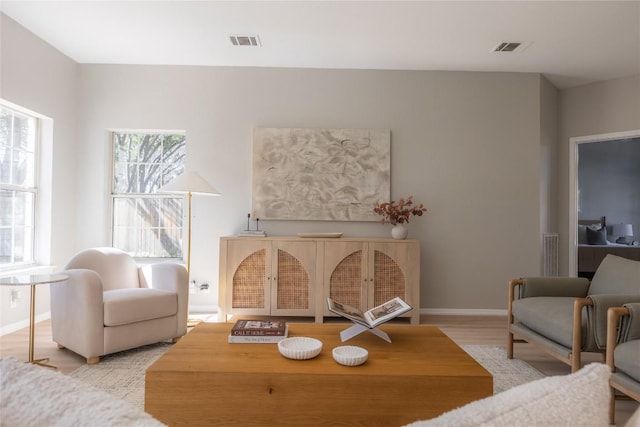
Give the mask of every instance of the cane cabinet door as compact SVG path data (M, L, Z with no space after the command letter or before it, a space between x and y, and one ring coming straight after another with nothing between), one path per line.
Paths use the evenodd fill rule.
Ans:
M266 315L270 314L271 298L270 288L271 276L271 242L258 239L247 239L227 240L227 263L226 268L227 274L226 281L228 288L226 306L229 314L259 314Z
M323 273L325 297L329 297L341 303L363 310L368 308L368 298L365 283L367 279L367 252L368 244L360 241L338 241L334 242L325 242ZM334 316L325 305L325 316Z
M416 313L409 312L407 316L416 314L419 310L419 301L415 301L416 297L415 291L419 286L419 247L416 241L403 241L401 242L370 242L369 247L369 278L367 287L369 308L377 306L395 297L400 297L415 309Z
M316 267L317 259L317 246L315 241L293 241L279 240L273 242L271 266L271 314L283 316L313 316L315 312Z

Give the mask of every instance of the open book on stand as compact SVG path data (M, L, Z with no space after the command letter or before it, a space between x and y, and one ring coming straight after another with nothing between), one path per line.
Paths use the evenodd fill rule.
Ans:
M357 324L341 333L342 341L349 339L367 329L389 342L391 342L387 334L375 328L376 327L411 310L413 308L398 296L365 312L353 307L338 302L329 297L327 300L329 310L354 322Z
M396 297L384 303L365 312L358 309L338 302L330 298L327 299L329 310L344 317L369 328L373 328L403 314L411 310L413 308L399 297Z

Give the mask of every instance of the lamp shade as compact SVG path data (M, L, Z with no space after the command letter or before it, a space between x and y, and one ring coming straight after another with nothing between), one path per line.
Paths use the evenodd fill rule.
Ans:
M632 224L624 224L620 223L622 224L614 224L613 226L612 233L614 236L618 236L622 237L623 236L628 237L633 236L633 233Z
M187 171L159 189L158 192L171 193L179 193L188 194L188 193L204 195L220 195L220 193L195 171Z

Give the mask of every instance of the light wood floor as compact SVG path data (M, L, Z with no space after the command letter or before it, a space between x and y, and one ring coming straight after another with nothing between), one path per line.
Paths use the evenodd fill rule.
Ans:
M459 345L494 345L506 348L506 317L500 316L428 316L422 315L421 323L439 327L446 334ZM35 359L49 357L51 365L57 366L60 372L68 373L85 364L85 359L65 349L60 351L52 340L50 321L46 320L36 324L35 337ZM525 361L546 375L565 375L570 373L570 366L558 361L530 344L521 343L516 345L514 356ZM28 328L0 337L0 359L11 355L23 360L28 359ZM633 401L617 401L616 406L616 417L617 425L623 425L638 407L638 403ZM585 363L604 360L598 355L588 354L583 357Z

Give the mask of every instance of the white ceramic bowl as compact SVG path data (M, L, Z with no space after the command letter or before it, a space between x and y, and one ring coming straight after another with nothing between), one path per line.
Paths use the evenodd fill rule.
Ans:
M307 337L290 337L282 340L278 342L278 349L283 356L290 359L302 360L314 358L322 351L322 342L316 339Z
M355 346L341 346L333 349L332 353L335 360L340 364L347 366L357 366L363 364L368 358L368 351L363 348Z

